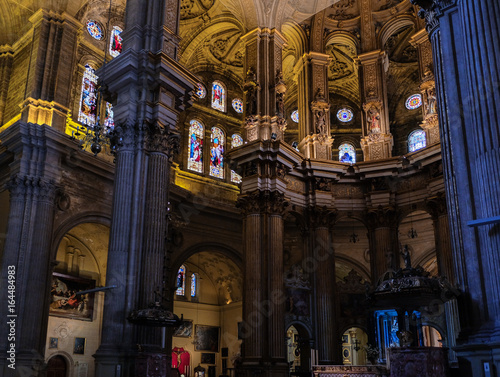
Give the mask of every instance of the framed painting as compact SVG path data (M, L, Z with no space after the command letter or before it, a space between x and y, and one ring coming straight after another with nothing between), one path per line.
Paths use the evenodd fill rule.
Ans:
M81 292L95 288L95 280L80 278L54 272L52 277L51 296L51 300L49 314L55 316L63 317L82 320L92 321L93 317L94 293L87 293L81 294Z
M298 316L310 316L310 292L307 290L288 288L287 292L286 311L290 314Z
M58 347L58 338L56 337L50 337L49 342L49 349L57 349Z
M86 352L85 351L86 338L75 337L75 340L73 354L78 354L82 355Z
M191 337L192 335L193 325L193 321L191 320L183 320L179 326L180 327L175 328L173 334L173 336L180 337Z
M215 364L215 353L201 353L201 364Z
M219 335L220 329L219 327L203 325L196 325L195 328L196 343L195 344L195 351L204 351L219 352Z

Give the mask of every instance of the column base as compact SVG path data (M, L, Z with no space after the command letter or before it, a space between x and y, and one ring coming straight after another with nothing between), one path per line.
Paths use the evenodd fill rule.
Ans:
M333 138L324 135L314 134L313 135L307 136L299 143L298 147L300 151L306 158L313 159L332 160L332 148Z

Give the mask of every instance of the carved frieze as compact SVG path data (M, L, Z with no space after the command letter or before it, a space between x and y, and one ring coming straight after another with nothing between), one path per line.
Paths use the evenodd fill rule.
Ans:
M244 216L255 214L267 214L283 216L285 213L289 204L288 200L285 199L284 194L278 191L270 191L266 190L264 191L257 190L249 194L239 197L237 201L236 206L241 209Z

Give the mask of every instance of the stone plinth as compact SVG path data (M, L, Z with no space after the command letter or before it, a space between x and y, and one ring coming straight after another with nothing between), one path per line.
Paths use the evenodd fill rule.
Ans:
M389 348L390 372L390 377L419 377L423 376L430 377L445 377L449 376L449 368L447 358L447 348L431 347L417 347L399 348Z

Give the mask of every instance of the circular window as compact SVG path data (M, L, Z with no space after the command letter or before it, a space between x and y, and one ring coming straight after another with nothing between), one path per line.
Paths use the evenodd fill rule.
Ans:
M233 109L238 113L243 113L243 102L241 99L237 98L235 99L233 99L232 104Z
M197 85L196 96L201 99L201 98L205 98L206 94L206 90L203 84L199 83Z
M93 20L89 20L86 25L88 33L94 38L98 40L100 40L103 38L103 34L101 26L95 21Z
M352 120L353 118L353 112L349 109L345 108L341 108L337 113L337 118L342 122L348 122Z
M300 122L299 121L299 114L298 110L294 110L296 111L293 111L291 115L291 119L296 123Z
M407 109L412 110L419 108L422 104L422 98L420 94L414 94L407 98L405 105Z

